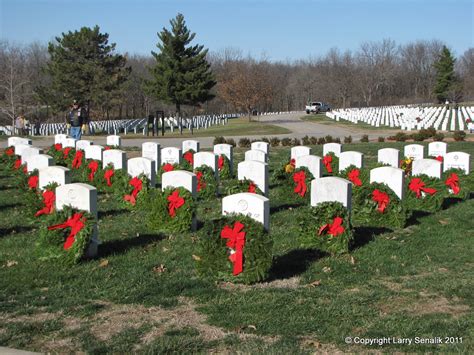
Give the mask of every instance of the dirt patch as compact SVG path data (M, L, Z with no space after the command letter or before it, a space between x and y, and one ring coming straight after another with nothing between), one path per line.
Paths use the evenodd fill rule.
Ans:
M285 279L281 279L249 285L241 284L237 284L229 282L223 282L218 285L221 289L232 290L247 291L255 289L273 289L271 288L280 289L294 289L306 286L300 284L300 277L295 276L290 278Z
M344 354L345 352L339 349L333 344L328 344L320 343L317 339L316 337L310 336L303 336L299 338L300 347L304 349L313 351L317 353L340 354Z

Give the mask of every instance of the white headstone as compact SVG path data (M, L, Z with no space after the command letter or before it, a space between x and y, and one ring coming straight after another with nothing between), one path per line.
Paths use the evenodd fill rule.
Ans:
M267 162L267 155L264 151L253 149L245 152L245 159L246 161L250 160L259 161L265 163Z
M102 161L102 159L104 147L100 145L92 145L85 147L84 151L85 155L85 159L90 159Z
M291 159L295 159L295 161L298 157L310 155L311 153L311 149L310 147L302 146L296 146L291 148Z
M217 175L218 171L217 166L218 157L214 154L210 152L199 152L194 154L193 167L194 169L203 166L207 166L211 168Z
M443 163L444 167L444 171L446 171L453 168L458 169L464 170L466 174L470 174L470 154L462 152L449 152L451 153L446 153Z
M64 139L63 138L62 144L63 148L68 147L75 148L76 146L76 142L77 142L74 138L70 138L68 137Z
M370 183L374 182L386 184L389 188L393 190L396 195L402 200L404 196L404 170L398 168L390 167L381 167L370 170Z
M161 164L163 165L168 163L171 164L180 164L181 160L181 149L174 147L169 147L161 149Z
M441 178L442 170L442 163L434 159L420 159L418 160L414 160L412 164L412 176L415 176L423 174L435 178Z
M126 152L121 150L115 149L108 149L110 150L105 150L103 151L103 155L102 164L104 168L109 164L113 165L114 169L118 170L119 169L123 170L127 170L127 161Z
M121 137L117 135L108 135L106 139L106 145L114 147L120 147L121 145Z
M155 187L156 183L156 173L155 162L148 158L140 157L132 158L127 161L127 171L129 175L133 177L137 177L141 174L143 174L149 178L151 187Z
M316 206L321 203L326 202L339 202L345 206L349 210L351 209L352 189L352 183L345 179L338 177L323 177L321 178L316 178L311 181L311 206Z
M435 142L432 142L428 144L428 155L431 156L436 157L440 156L444 157L446 155L447 151L447 143L443 142L437 142L439 141Z
M397 168L399 167L400 159L400 152L398 149L390 148L384 148L378 150L378 162L383 164L387 164L393 167Z
M159 169L161 165L161 156L160 145L159 143L151 142L144 142L146 143L142 143L142 157L145 157L153 160L155 163L156 173Z
M18 137L9 137L7 141L7 145L10 147L11 146L15 146L20 144L27 145L31 145L32 143L31 139Z
M265 230L269 231L270 207L270 203L268 198L257 194L249 193L239 193L224 197L222 200L222 215L226 215L234 213L247 216L263 224Z
M82 150L84 151L86 147L90 146L94 143L92 141L86 140L78 140L76 143L76 149L78 150Z
M22 164L25 164L27 158L33 156L38 155L43 153L42 149L36 147L28 146L23 149L22 150L20 155Z
M61 166L48 166L50 167L43 168L39 170L39 188L42 189L51 183L56 183L59 185L63 185L71 183L70 171L69 169Z
M341 152L342 148L341 144L337 143L327 143L323 145L323 154L324 156L331 152L334 153L335 156L339 157L339 155Z
M197 178L195 174L188 171L180 170L173 170L175 171L166 172L162 174L162 190L164 190L168 187L172 187L176 188L179 187L183 187L191 193L194 198L196 197L197 189Z
M215 155L221 156L219 155L224 155L229 159L231 172L233 169L233 146L229 144L216 144L218 145L214 145L213 151Z
M305 156L300 156L295 159L295 168L305 167L310 171L314 178L318 178L322 176L322 161L321 157L312 155L303 155Z
M247 179L253 181L260 190L267 196L268 194L268 185L269 181L268 170L268 165L262 162L249 160L250 161L244 161L238 164L238 180L242 180Z
M68 138L71 138L69 137L65 134L56 134L54 138L54 143L57 144L63 144L63 141Z
M38 170L45 168L52 165L53 163L53 159L51 156L43 154L40 154L36 155L32 155L28 157L24 158L27 165L27 171L30 172L34 171L35 169Z
M183 154L189 150L194 150L194 152L199 152L200 150L200 142L195 140L186 140L182 142L182 150Z
M23 150L28 149L33 146L30 145L18 143L19 144L14 145L14 151L15 155L21 156L23 154Z
M344 151L346 152L341 152L339 155L339 171L343 171L344 170L351 165L355 165L358 169L363 167L363 160L364 154L360 152L354 151Z
M404 148L404 156L407 157L414 159L412 160L423 159L424 157L424 146L419 144L409 144L411 145L406 145Z
M251 150L259 150L264 151L267 155L269 154L269 150L270 144L266 142L260 141L256 142L251 143Z

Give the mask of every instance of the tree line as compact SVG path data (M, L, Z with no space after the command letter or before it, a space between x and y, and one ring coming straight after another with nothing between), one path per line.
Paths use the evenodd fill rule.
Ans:
M78 99L88 108L91 119L134 118L145 117L157 110L163 110L168 115L190 115L208 113L267 111L283 111L302 110L307 102L312 100L328 102L332 107L356 107L419 103L454 102L474 100L474 48L470 48L458 58L454 58L447 46L439 40L419 41L398 45L392 40L362 43L357 50L344 51L334 48L319 57L285 62L244 56L242 50L230 47L217 52L210 52L201 45L193 44L195 36L187 27L183 16L179 14L170 23L170 29L164 28L158 34L157 50L148 55L117 53L114 43L109 43L109 34L100 32L99 26L63 33L46 45L39 43L20 45L0 40L0 124L10 124L18 114L25 113L32 122L60 121L73 99Z

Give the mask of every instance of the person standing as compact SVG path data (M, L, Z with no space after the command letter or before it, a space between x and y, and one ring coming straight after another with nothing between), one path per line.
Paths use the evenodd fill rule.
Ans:
M87 122L86 112L81 106L77 100L74 100L72 107L67 116L67 128L69 128L70 136L76 140L80 140L82 133L82 126L86 124Z

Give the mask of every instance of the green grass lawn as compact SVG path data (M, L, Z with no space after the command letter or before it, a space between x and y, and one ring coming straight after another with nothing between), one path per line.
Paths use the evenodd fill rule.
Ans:
M99 195L99 229L102 242L98 258L70 268L39 261L35 249L35 240L39 232L33 220L23 214L22 196L8 172L0 169L0 346L47 352L125 353L134 351L155 353L178 352L312 353L316 351L364 352L369 351L474 352L474 308L474 199L448 205L442 212L415 216L406 228L398 230L359 228L355 231L356 245L349 255L329 257L311 249L302 249L297 241L298 227L295 220L303 204L282 196L282 186L271 185L271 235L274 240L274 264L268 282L248 286L226 283L217 283L202 279L195 273L193 256L199 232L180 235L153 234L145 227L143 212L127 212L108 195ZM345 337L360 338L406 338L459 337L454 344L370 345L345 344ZM375 166L377 149L384 147L402 148L402 143L358 143L344 146L348 149L365 152L367 167ZM197 219L202 220L221 214L220 198L199 205ZM289 148L274 148L270 156L270 171L289 158ZM449 149L466 151L474 156L473 143L449 143ZM243 160L243 151L236 148L236 162ZM322 155L322 146L314 146L314 154Z

